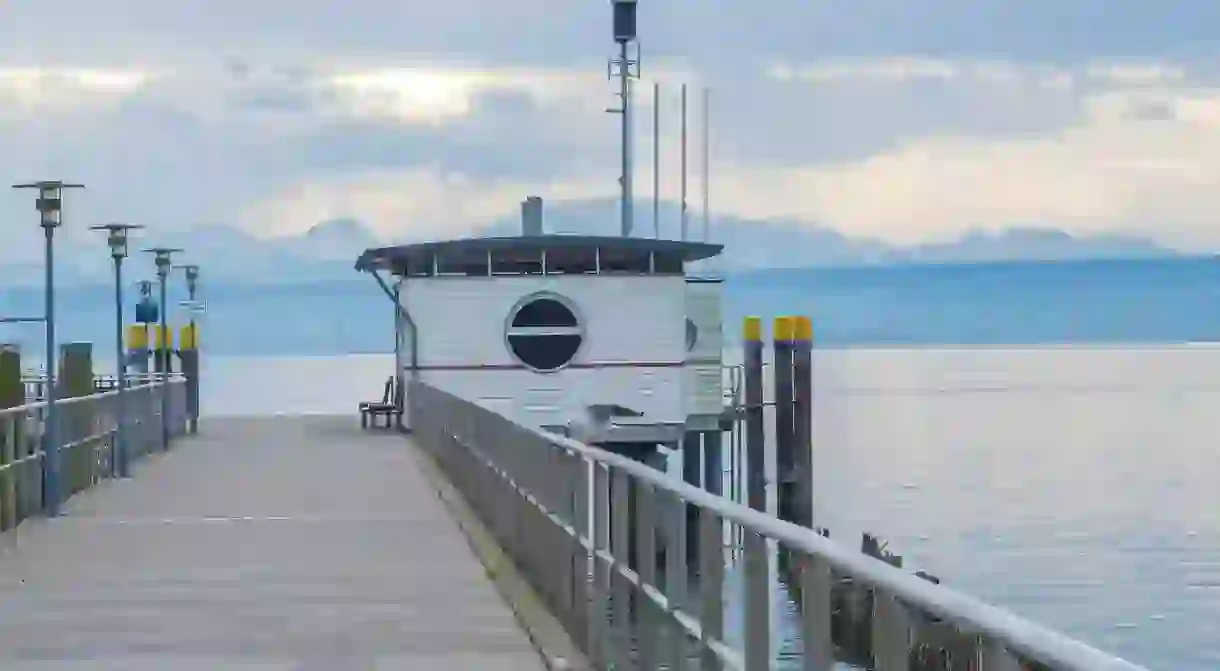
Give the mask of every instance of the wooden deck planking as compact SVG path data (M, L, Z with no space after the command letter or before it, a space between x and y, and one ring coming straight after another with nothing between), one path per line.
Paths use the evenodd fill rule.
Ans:
M172 452L145 460L131 480L109 482L70 501L62 518L34 521L0 537L0 663L4 668L175 669L541 669L544 665L418 465L408 440L389 433L360 433L353 418L209 419L198 436L179 441Z

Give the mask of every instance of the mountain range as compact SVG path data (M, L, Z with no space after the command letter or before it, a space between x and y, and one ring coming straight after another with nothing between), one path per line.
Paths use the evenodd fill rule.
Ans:
M727 272L771 268L879 265L919 263L972 263L996 261L1055 261L1093 259L1141 259L1174 257L1182 254L1141 237L1118 235L1075 236L1057 229L1034 226L1007 228L995 233L977 229L949 242L908 246L895 245L873 238L849 236L830 228L783 220L753 220L718 215L712 222L711 239L726 246L722 266ZM413 239L408 227L393 240L381 240L366 226L355 219L336 219L318 223L302 235L259 239L231 226L206 226L159 235L157 243L188 250L190 262L200 264L208 280L229 283L283 283L353 278L352 262L363 249ZM620 230L617 201L597 200L545 205L544 229L550 233L615 235ZM78 235L57 243L56 274L60 284L95 283L108 277L112 266L101 239ZM42 257L0 248L0 285L19 286L42 284ZM674 239L681 237L681 214L676 203L664 203L660 209L660 237ZM491 222L475 235L517 235L521 228L516 215ZM651 203L636 207L635 234L646 238L654 234ZM702 239L702 220L692 209L687 217L690 239Z

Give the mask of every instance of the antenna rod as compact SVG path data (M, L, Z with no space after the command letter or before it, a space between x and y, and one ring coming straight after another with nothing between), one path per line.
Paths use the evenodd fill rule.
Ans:
M659 214L660 180L660 81L654 83L653 94L653 218L654 238L660 239Z
M620 55L621 60L620 73L620 87L622 102L621 135L622 175L622 237L630 237L633 226L633 206L631 160L630 97L630 64L628 54L628 41L622 41Z
M687 84L683 83L681 89L681 170L680 197L680 216L681 240L686 241L688 237L687 192Z
M710 90L707 86L703 88L702 132L702 213L703 241L710 241L709 189L710 141Z

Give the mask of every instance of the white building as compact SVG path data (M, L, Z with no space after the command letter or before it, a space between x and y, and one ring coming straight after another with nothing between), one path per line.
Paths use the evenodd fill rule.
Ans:
M600 443L675 443L688 429L701 430L722 408L720 282L686 277L689 263L719 255L721 245L636 238L536 234L517 237L461 239L367 250L358 260L356 269L373 273L397 304L397 357L402 380L417 378L528 423L559 432L593 414L614 419L583 438Z

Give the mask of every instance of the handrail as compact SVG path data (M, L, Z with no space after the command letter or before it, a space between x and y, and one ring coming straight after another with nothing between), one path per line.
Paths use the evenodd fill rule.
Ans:
M604 497L626 507L626 501L600 485L614 475L633 488L670 496L698 509L704 517L715 520L699 530L714 539L724 520L741 526L754 537L773 540L786 550L803 555L797 562L803 569L845 575L867 584L873 591L875 656L878 670L905 669L915 625L905 612L925 613L942 619L986 644L982 669L1019 670L1026 660L1064 671L1137 671L1143 668L1011 613L941 585L935 584L833 542L813 531L709 493L628 458L517 422L493 411L422 382L414 381L409 396L419 419L415 434L458 481L476 477L464 472L470 464L491 469L516 492L591 552L593 562L607 552L612 568L663 609L671 608L637 572L649 573L648 561L637 567L624 567L621 547L594 538L610 531L598 528L596 507L610 502L595 503L593 531L582 533L581 504L570 502L583 496ZM714 666L741 664L735 654L725 654L714 635L698 633L705 648L718 658ZM528 544L509 552L526 564L541 561L543 566L530 566L536 581L547 581L548 570ZM823 584L821 594L824 623L821 637L829 648L830 590ZM535 513L499 511L506 502L499 499L482 514L495 518L510 514L531 518ZM571 455L594 467L591 473L558 464ZM466 449L475 462L460 462L452 449ZM749 660L763 659L747 650L742 668L756 668ZM711 630L723 625L723 617L714 609ZM748 638L762 634L746 631L746 647L763 645ZM801 577L801 585L814 592L818 585ZM616 517L612 522L621 534L628 526ZM831 668L818 662L807 662L806 668ZM488 495L467 487L467 497ZM580 483L555 483L575 475ZM499 522L518 529L525 522ZM526 535L546 539L537 529ZM653 524L631 517L631 524ZM555 509L573 505L575 513ZM765 545L757 543L754 551L765 551ZM681 611L684 618L695 617L691 612ZM748 630L749 615L741 617ZM476 479L480 489L489 483ZM600 476L599 465L610 475ZM806 612L804 618L820 617Z
M40 399L0 410L0 531L11 529L27 518L40 512L52 514L64 500L106 478L123 477L128 473L121 466L164 447L162 435L167 430L172 437L183 435L191 418L187 402L188 381L179 375L126 387L121 395L118 389L96 390L89 394L57 399L55 444L48 445L48 403ZM44 486L52 474L63 488Z
M1071 669L1137 670L1142 668L1033 622L944 586L937 585L839 544L810 530L712 494L630 459L562 436L550 434L532 427L522 428L571 452L624 471L656 487L665 489L686 502L714 512L723 518L759 532L786 545L826 559L831 566L891 592L901 600L943 618L972 626L982 634L1005 639L1010 648L1037 661Z
M119 395L117 389L102 390L83 396L57 398L56 405L62 407L85 402L91 399L106 398ZM186 378L179 375L174 375L165 380L155 380L127 387L128 392L154 388L164 385L185 384ZM48 403L44 400L38 400L7 408L0 408L0 417L15 414L28 412L45 408Z

